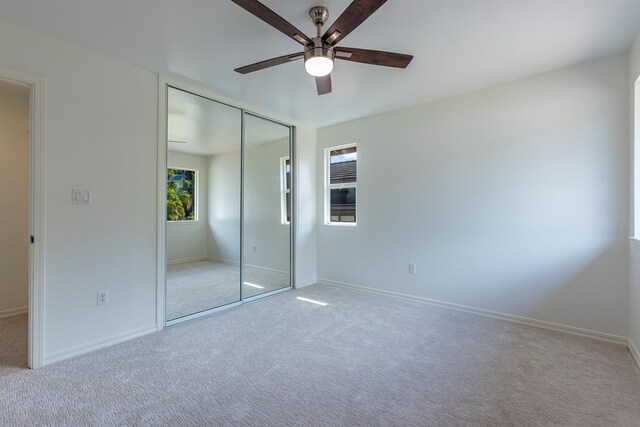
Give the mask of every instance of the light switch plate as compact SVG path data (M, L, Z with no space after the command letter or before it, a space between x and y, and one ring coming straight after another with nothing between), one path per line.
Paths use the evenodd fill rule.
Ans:
M87 189L72 189L72 204L91 205L91 190Z

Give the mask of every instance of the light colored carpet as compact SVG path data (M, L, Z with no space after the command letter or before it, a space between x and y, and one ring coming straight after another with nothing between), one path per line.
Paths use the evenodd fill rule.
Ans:
M175 264L170 264L167 268L167 319L171 320L235 302L240 301L240 273L239 265L204 260ZM253 267L245 266L245 276L244 281L263 287L259 288L245 284L243 291L246 298L289 286L290 282L289 275L276 271Z
M28 314L23 314L9 317L0 318L0 387L2 384L2 377L9 373L25 369L28 365Z
M22 370L0 376L0 425L126 425L219 426L636 426L640 424L640 372L625 347L466 313L334 287L315 285L171 327L164 331L34 371ZM324 301L325 307L297 300L298 295Z

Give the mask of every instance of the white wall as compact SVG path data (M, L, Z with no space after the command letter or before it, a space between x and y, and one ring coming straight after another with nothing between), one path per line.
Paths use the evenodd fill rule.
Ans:
M170 151L166 154L168 167L173 167L197 170L197 204L198 210L197 214L198 220L186 222L167 221L167 262L172 263L183 262L193 260L203 259L208 257L207 243L208 225L208 157Z
M300 126L295 129L295 184L297 190L295 232L295 283L298 288L315 283L317 279L317 242L316 235L317 231L316 214L316 197L317 129L305 126Z
M0 82L0 171L2 171L2 183L0 187L0 316L26 312L28 303L28 266L29 204L29 133L30 93L28 88L17 85L4 84Z
M45 274L45 362L51 362L123 338L155 330L156 260L157 98L157 76L141 70L18 28L4 22L0 27L0 65L46 77L47 90L45 104L46 183ZM92 189L93 203L88 206L70 204L72 188ZM97 290L109 290L109 305L96 306Z
M240 209L241 187L241 154L240 150L209 156L208 171L209 189L208 202L209 206L208 213L208 223L207 244L209 257L223 261L239 263L240 259Z
M318 234L318 277L324 279L448 302L626 337L628 332L628 138L627 55L618 56L552 72L431 103L324 128L318 131L318 217L322 219L323 197L323 148L353 142L358 143L358 229L320 227ZM408 275L408 263L417 263L417 275Z
M632 205L631 210L632 216L635 220L634 230L632 232L636 239L631 239L630 243L631 247L629 256L630 268L629 303L629 334L632 350L635 354L636 360L640 365L640 245L640 224L640 208ZM630 103L631 109L630 118L631 132L630 145L633 156L630 156L632 164L640 165L640 136L637 131L640 127L640 86L634 97L636 79L640 78L640 36L637 36L629 55L629 84L628 89L630 96ZM640 168L636 167L633 175L632 186L632 197L634 204L640 203Z

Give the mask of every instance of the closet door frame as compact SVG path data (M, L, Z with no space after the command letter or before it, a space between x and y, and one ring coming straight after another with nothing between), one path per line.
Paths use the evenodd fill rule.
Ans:
M297 210L295 172L295 126L256 111L247 109L245 105L234 100L211 91L164 76L159 76L158 83L158 131L157 154L157 208L156 293L156 329L161 330L168 326L208 315L223 310L281 293L295 288L295 229ZM167 104L169 87L188 92L237 109L241 110L241 161L240 252L240 301L232 303L170 321L166 320L166 271L167 263L166 188L167 146ZM292 168L291 179L291 218L289 226L290 286L247 298L243 298L244 253L244 150L245 114L250 114L257 117L262 118L289 128L289 149Z

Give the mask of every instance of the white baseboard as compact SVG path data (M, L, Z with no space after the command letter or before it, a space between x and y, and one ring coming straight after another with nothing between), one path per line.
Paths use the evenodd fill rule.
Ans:
M249 264L245 264L245 266L255 268L255 269L267 271L280 273L283 274L291 274L287 271L284 271L267 267Z
M638 349L634 343L631 338L629 338L627 347L629 350L639 368L640 368L640 353Z
M156 324L151 325L135 329L101 339L50 354L44 356L44 365L48 365L101 349L149 334L157 331Z
M539 327L545 329L563 332L591 338L616 344L628 346L630 342L628 338L611 334L599 332L561 324L509 314L442 301L372 288L320 278L318 278L318 283L357 290L380 295L438 306L490 317L531 326Z
M196 257L183 259L167 261L167 265L170 265L184 263L208 260L209 258L205 256L200 256L202 257Z
M233 265L238 265L241 264L237 261L235 261L224 259L212 257L211 257L206 258L210 261Z
M26 306L24 307L19 307L11 309L1 310L0 311L0 318L14 316L28 313L28 307Z

